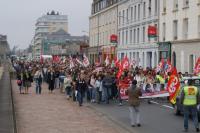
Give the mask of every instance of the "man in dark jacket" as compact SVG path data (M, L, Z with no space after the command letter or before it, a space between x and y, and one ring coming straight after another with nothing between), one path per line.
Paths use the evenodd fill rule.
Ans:
M86 81L85 81L83 76L80 76L80 77L77 82L76 85L76 89L78 93L77 94L77 99L79 103L79 106L82 106L84 94L87 88L87 86Z
M130 116L131 122L131 126L134 127L137 123L138 128L139 127L141 126L140 121L140 114L139 109L140 103L139 96L141 96L142 95L141 90L141 89L137 87L137 81L135 80L132 81L132 85L129 89L128 91L129 101L128 99L129 104ZM136 121L134 118L134 113L136 117Z
M102 83L104 91L105 102L108 104L109 104L109 101L110 91L113 85L114 81L114 79L107 73L106 73L104 78L103 79Z

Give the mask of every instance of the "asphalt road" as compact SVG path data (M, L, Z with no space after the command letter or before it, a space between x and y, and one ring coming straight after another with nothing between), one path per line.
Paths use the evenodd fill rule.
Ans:
M118 125L133 133L182 133L184 128L183 127L183 116L178 116L174 115L173 109L169 107L168 108L169 104L160 102L159 104L149 104L145 101L142 101L141 108L140 106L141 116L141 121L142 127L138 128L139 127L132 127L130 126L129 113L128 106L126 102L124 106L117 106L119 105L115 102L108 105L104 104L96 105L98 104L93 104L92 107L93 108L105 115ZM189 132L196 132L192 122L190 119L189 126Z

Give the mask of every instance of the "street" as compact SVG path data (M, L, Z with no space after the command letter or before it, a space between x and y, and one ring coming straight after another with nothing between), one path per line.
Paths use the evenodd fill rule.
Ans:
M164 103L159 105L155 104L149 104L145 101L143 101L141 105L140 112L141 110L141 125L143 125L139 128L137 127L132 127L130 126L128 105L127 107L126 103L124 106L120 106L119 107L117 103L113 103L109 105L101 104L103 105L99 105L95 104L91 107L94 108L102 113L106 115L116 123L129 131L134 131L134 133L182 133L183 131L183 116L178 116L174 115L173 109L166 107L169 105ZM190 121L189 130L189 132L196 132L194 127L192 121Z

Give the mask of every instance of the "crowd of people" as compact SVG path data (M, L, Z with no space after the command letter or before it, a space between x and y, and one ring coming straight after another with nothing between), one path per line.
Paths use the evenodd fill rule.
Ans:
M59 89L67 94L68 98L73 96L74 90L79 90L78 87L83 84L78 84L80 80L84 80L85 84L83 88L84 92L87 92L87 99L89 99L93 102L97 102L97 93L100 97L99 102L103 99L108 103L110 98L116 98L118 95L118 91L120 88L120 82L128 83L134 79L137 80L139 86L143 85L144 88L142 90L148 92L165 89L164 85L165 86L169 78L170 74L169 72L167 77L162 73L158 73L153 69L148 68L145 70L140 67L130 68L129 70L125 70L119 79L115 77L118 71L118 68L114 67L97 66L93 65L86 67L75 66L74 68L70 69L68 63L58 62L60 63L55 63L48 61L41 63L38 61L28 62L20 61L16 61L13 65L17 72L17 76L19 87L20 93L28 93L29 88L34 80L36 84L36 93L41 95L41 85L43 81L49 84L48 88L50 93L52 93L54 89ZM183 76L179 73L180 78ZM161 87L154 87L159 85ZM24 92L21 91L24 90Z
M13 67L15 68L17 77L17 82L19 89L20 94L28 94L32 83L35 82L35 91L39 96L44 88L41 87L42 83L48 83L48 89L50 94L54 93L54 89L60 89L60 93L65 93L68 100L72 99L73 101L78 102L79 106L83 105L84 98L91 103L95 103L100 104L102 103L109 104L110 100L115 99L119 101L119 105L122 105L122 99L120 95L121 84L129 84L128 89L129 88L127 92L129 97L130 110L131 114L135 111L137 116L137 120L134 124L133 117L134 116L130 114L131 121L131 125L135 127L135 123L140 127L139 116L139 96L144 92L151 92L163 90L165 89L165 86L169 79L170 73L160 72L156 72L156 70L151 68L142 69L142 67L131 67L123 71L122 75L118 79L116 76L119 70L120 69L114 66L112 68L111 65L107 66L103 65L90 65L86 67L80 65L76 65L70 68L70 59L65 59L65 61L53 62L52 60L40 61L13 61ZM182 74L179 72L179 78L182 78ZM138 90L133 94L134 90Z

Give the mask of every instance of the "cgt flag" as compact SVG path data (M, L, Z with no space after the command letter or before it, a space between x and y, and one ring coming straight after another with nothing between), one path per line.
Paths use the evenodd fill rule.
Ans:
M128 70L130 66L129 59L128 60L127 55L122 61L122 66L123 70L127 69Z
M168 82L167 86L167 90L169 93L170 98L169 99L172 104L175 104L176 102L176 98L180 91L180 83L177 72L176 68L173 68L172 73Z
M164 64L164 59L161 59L161 60L157 67L156 68L156 72L159 72L163 70Z

